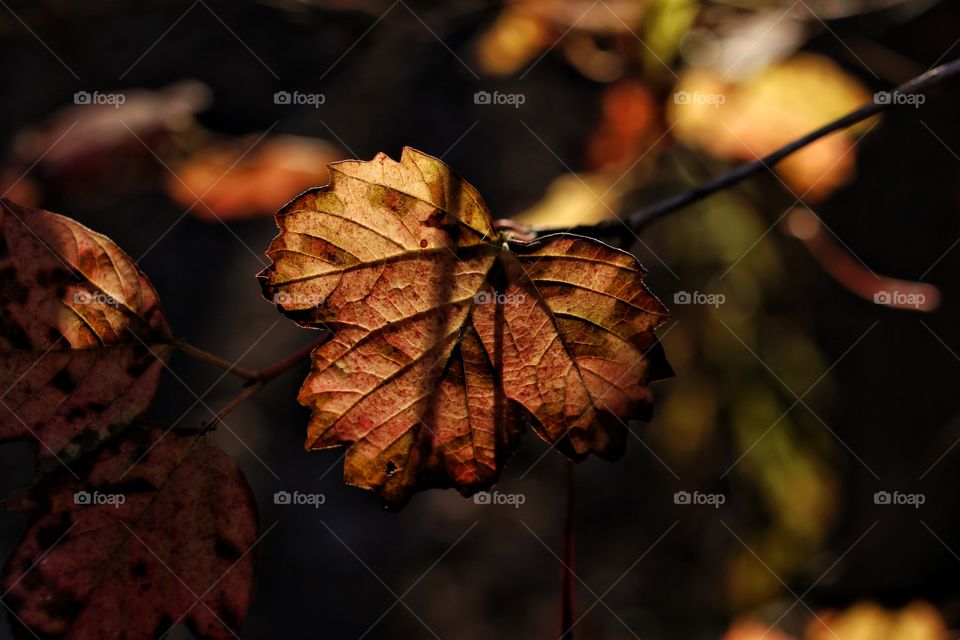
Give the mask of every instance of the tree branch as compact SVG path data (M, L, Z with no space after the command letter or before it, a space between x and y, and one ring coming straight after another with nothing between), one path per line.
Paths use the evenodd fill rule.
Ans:
M752 162L742 164L729 172L685 192L672 196L620 219L608 219L593 225L585 225L567 229L555 228L537 228L538 233L566 232L594 237L621 235L625 224L637 234L650 223L672 212L690 205L772 167L788 156L827 135L846 128L899 105L895 98L879 102L875 97L873 101ZM887 96L918 94L960 72L960 58L949 63L937 67L887 92Z

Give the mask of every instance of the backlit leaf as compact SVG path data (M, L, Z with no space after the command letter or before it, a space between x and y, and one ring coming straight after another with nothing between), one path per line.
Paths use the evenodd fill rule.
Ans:
M382 154L370 162L350 161L330 165L332 184L308 192L287 205L276 217L281 231L267 252L274 264L260 275L266 297L302 326L333 329L335 337L314 351L312 371L300 391L299 402L313 410L306 446L315 449L347 445L345 476L349 483L378 491L387 505L398 506L419 488L453 486L468 494L493 483L526 424L571 459L580 460L592 453L608 459L621 455L627 434L624 418L644 417L652 404L648 382L670 373L653 330L668 317L666 309L643 285L644 270L633 256L587 238L558 234L530 243L504 243L477 191L438 160L407 147L399 163Z

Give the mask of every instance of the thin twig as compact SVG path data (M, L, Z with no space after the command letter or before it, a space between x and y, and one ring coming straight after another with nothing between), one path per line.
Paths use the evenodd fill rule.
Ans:
M273 364L259 371L242 370L245 374L236 374L247 379L247 383L242 390L225 405L209 420L202 424L206 431L212 428L234 409L245 401L257 394L268 382L295 367L317 347L327 339L329 333L324 330L323 335ZM183 349L188 353L205 361L225 364L226 370L236 373L236 367L217 357L182 343L191 350Z
M565 640L573 640L572 629L574 625L575 596L574 587L575 538L574 523L574 500L575 496L574 485L575 463L567 459L566 464L565 492L566 498L564 525L564 540L563 569L561 577L561 637Z
M551 228L536 228L541 233L566 231L571 233L597 237L618 235L625 231L624 223L636 233L653 221L738 183L775 165L788 156L825 136L853 125L901 104L896 98L897 94L904 95L918 94L960 72L960 58L935 68L885 93L892 99L881 101L876 99L755 161L743 164L729 172L687 191L670 197L631 214L622 220L608 219L593 225L578 226L571 229Z
M244 387L242 391L234 397L225 405L211 418L204 422L202 426L206 429L211 428L217 423L221 422L225 416L242 403L256 394L266 385L266 381L261 379L252 382Z
M249 380L254 380L258 376L257 372L252 370L241 367L224 359L209 353L188 343L184 339L177 340L175 346L188 355L194 358L211 364L239 377Z
M327 336L327 332L323 332L325 333L311 342L272 365L258 372L257 379L266 382L284 373L295 366L305 357L326 340Z

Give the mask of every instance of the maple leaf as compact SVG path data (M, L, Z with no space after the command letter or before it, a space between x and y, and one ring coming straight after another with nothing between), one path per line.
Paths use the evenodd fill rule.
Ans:
M130 258L110 240L65 217L0 199L0 440L30 439L34 444L40 466L49 466L56 457L66 462L93 448L141 415L149 406L157 390L164 364L173 347L173 338L159 307L156 292Z
M627 429L623 419L648 415L652 400L648 382L670 374L654 331L669 315L643 283L644 270L633 256L590 239L560 233L529 243L503 241L477 191L437 159L406 147L399 163L381 154L369 162L347 161L330 165L331 185L301 194L276 215L281 232L266 253L274 263L260 274L264 295L303 327L332 329L336 335L313 352L311 372L299 392L299 402L312 410L306 448L317 449L347 445L344 475L348 483L377 491L387 506L400 507L416 489L454 486L466 495L493 484L526 423L550 444L575 461L592 453L611 460L622 453Z
M203 436L181 434L153 425L139 425L83 463L79 478L64 468L40 477L32 486L14 493L7 499L6 508L28 514L28 530L6 563L0 582L14 628L21 637L54 637L78 640L122 637L131 640L159 638L177 623L186 623L200 639L235 638L253 596L256 560L251 550L259 536L255 501L240 471L225 453Z

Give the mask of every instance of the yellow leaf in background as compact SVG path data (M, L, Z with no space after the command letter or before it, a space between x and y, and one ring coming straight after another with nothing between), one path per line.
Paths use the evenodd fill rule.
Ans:
M556 178L547 189L545 195L537 204L513 217L515 221L535 226L568 227L592 224L615 216L626 187L623 183L617 183L615 176L606 172L596 172L588 174L563 174Z
M583 35L619 36L633 38L647 9L648 2L633 0L608 0L604 2L589 0L516 0L509 2L488 30L480 36L475 45L475 54L479 67L488 75L505 76L518 71L546 51L564 42L574 42L574 50L563 48L578 68L588 71L587 76L600 81L607 81L619 76L619 71L606 78L597 77L597 60L585 60ZM610 55L595 51L603 60L604 75L614 66L619 68L620 62L611 60Z
M531 61L549 45L550 29L542 18L520 7L508 7L503 11L490 28L477 41L475 51L478 64L485 73L496 76L505 76L514 73Z
M729 160L752 161L871 100L872 96L863 85L827 58L810 54L801 54L755 74L740 84L729 84L718 74L702 70L684 72L668 107L668 117L674 125L677 138L689 146L698 147L719 158ZM780 163L776 169L791 190L809 201L820 201L853 177L855 166L854 138L870 128L872 120L821 139Z
M805 640L944 640L948 632L943 619L934 607L927 602L916 601L899 610L886 610L876 604L867 602L857 604L843 612L823 612L809 622Z

